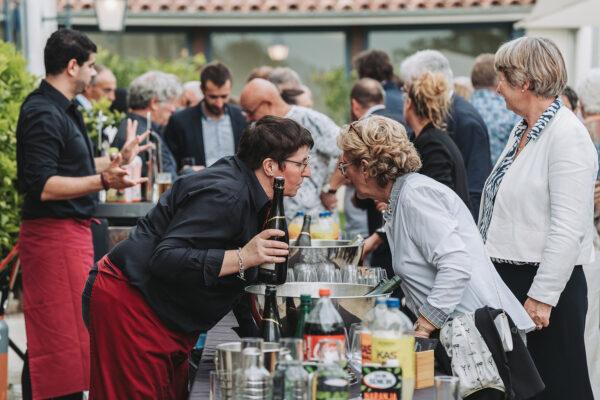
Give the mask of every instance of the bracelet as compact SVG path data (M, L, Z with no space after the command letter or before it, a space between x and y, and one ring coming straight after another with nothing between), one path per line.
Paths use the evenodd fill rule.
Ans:
M104 190L109 190L109 186L104 177L104 172L100 173L100 177L102 186L103 186Z
M422 326L416 321L413 327L413 328L416 332L418 330L424 332L429 335L436 329L429 329L423 326Z
M239 267L238 276L240 279L245 280L244 275L244 269L242 255L241 253L242 251L241 247L238 247L237 251L238 257L238 263Z

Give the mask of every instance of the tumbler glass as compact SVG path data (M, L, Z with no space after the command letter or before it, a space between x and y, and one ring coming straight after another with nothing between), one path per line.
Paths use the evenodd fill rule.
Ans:
M434 376L435 398L437 400L459 400L458 390L459 388L459 379L454 376Z

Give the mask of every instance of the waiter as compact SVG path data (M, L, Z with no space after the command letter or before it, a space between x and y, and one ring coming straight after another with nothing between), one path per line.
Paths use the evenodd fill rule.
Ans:
M22 221L19 238L28 352L23 371L23 398L80 399L89 386L89 341L81 316L80 294L93 263L93 249L90 224L98 199L97 192L103 189L130 187L144 180L130 180L120 165L129 162L139 152L148 148L137 145L148 135L135 136L136 123L128 123L128 142L114 161L93 157L92 146L81 115L73 99L79 93L83 92L96 72L94 68L96 46L88 37L78 31L62 29L53 33L46 43L44 54L46 76L38 88L29 95L21 107L17 128L17 150L18 188L25 196L22 211Z
M284 263L288 245L268 238L283 235L283 231L270 229L261 232L273 197L273 180L280 175L285 179L284 195L295 196L304 178L311 176L308 157L313 141L309 132L291 119L267 116L247 128L241 137L237 156L225 156L208 168L176 180L171 189L164 193L158 203L137 225L126 240L120 243L92 269L83 296L84 320L88 321L92 349L90 399L187 399L188 356L201 331L208 331L240 301L244 288L257 277L256 266L265 262Z

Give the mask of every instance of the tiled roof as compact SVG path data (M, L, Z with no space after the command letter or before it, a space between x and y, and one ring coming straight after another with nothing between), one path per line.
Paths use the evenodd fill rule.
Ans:
M510 6L527 6L535 4L535 0L129 0L128 7L130 12L231 12L237 13L254 12L266 12L275 11L282 12L297 11L301 12L320 11L353 11L413 9L473 8L478 7L484 8ZM72 11L92 10L94 6L94 0L70 0ZM67 0L57 0L58 10L64 10Z

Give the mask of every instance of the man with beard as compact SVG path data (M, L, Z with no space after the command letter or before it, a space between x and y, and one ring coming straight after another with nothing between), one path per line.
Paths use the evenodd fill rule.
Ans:
M59 29L48 39L44 52L46 76L38 88L29 95L22 105L17 127L17 152L18 186L24 197L19 239L28 352L23 371L23 398L82 399L82 392L89 387L89 340L81 315L81 292L93 263L93 249L90 225L98 200L97 192L104 189L130 187L144 180L130 180L120 165L128 163L140 152L148 148L139 145L147 135L135 136L136 122L129 122L126 142L120 154L112 162L108 157L94 158L92 146L81 115L73 98L84 91L97 72L94 68L96 45L85 35L75 30Z
M231 73L227 66L219 62L214 62L206 65L200 74L201 86L204 99L197 105L175 113L169 120L164 132L164 137L177 162L178 170L182 172L189 169L199 170L211 165L222 157L236 154L239 139L246 125L245 119L239 107L228 104L232 85Z

